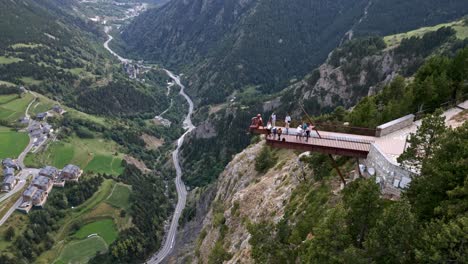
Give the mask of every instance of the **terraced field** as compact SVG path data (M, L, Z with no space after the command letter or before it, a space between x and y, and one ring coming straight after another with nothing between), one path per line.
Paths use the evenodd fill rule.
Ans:
M108 247L117 237L118 231L132 227L131 219L130 215L120 216L121 209L115 207L108 204L109 199L114 193L119 197L121 197L120 191L115 192L114 187L121 186L126 186L111 180L105 180L97 192L83 204L75 208L61 223L61 229L54 235L58 241L63 241L63 243L58 243L50 250L46 252L38 258L38 263L85 263L99 251L105 251ZM70 231L75 224L80 224L87 223L75 232Z

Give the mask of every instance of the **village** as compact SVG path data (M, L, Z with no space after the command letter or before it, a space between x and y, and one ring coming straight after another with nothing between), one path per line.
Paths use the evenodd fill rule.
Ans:
M27 213L34 207L42 208L45 204L50 193L53 187L64 187L67 181L79 182L78 181L83 172L77 165L69 164L61 169L51 166L46 166L40 169L34 168L27 168L24 164L24 158L28 152L35 152L49 140L55 139L58 131L53 128L47 121L47 118L54 115L63 115L66 111L60 106L55 104L52 109L46 112L38 113L33 119L27 114L17 121L21 124L26 125L25 131L29 134L30 141L28 145L17 159L8 158L2 159L3 173L3 178L1 188L1 192L6 194L0 197L0 201L6 200L14 194L22 190L29 181L29 185L24 190L20 198L14 205L12 209ZM10 210L0 221L0 225L5 222L14 210Z

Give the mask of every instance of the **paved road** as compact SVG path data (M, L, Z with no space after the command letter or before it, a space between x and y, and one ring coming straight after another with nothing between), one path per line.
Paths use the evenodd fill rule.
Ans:
M17 207L21 205L22 199L22 197L20 197L15 203L8 211L0 220L0 226L4 224L11 215L16 209Z
M175 183L178 196L178 200L170 226L165 238L164 243L159 252L152 256L150 260L146 263L154 264L152 263L160 263L164 258L168 256L173 249L177 232L179 219L183 209L185 208L186 202L187 191L182 179L182 171L179 158L180 149L184 141L186 135L192 131L195 128L192 122L191 117L193 113L194 107L193 101L190 98L185 92L185 86L180 82L180 77L168 70L164 70L167 74L180 88L179 94L183 96L189 105L189 110L183 122L183 127L186 131L177 141L177 148L173 151L172 155L174 166L176 170L176 174ZM108 37L107 41L102 45L122 63L132 63L132 60L124 58L118 54L109 47L109 43L114 39L109 33L113 26L105 26L105 32ZM145 65L137 65L140 67L145 67ZM134 16L138 15L138 10L137 12ZM125 20L131 17L126 17ZM174 84L168 84L171 86ZM168 90L168 96L170 91Z
M181 178L182 176L182 171L179 158L180 149L184 141L186 135L196 128L191 121L191 117L194 107L193 103L189 96L184 92L185 86L181 84L179 76L174 75L171 71L165 70L169 77L173 79L176 84L181 88L180 93L187 101L189 105L189 111L183 123L184 128L187 131L177 140L177 148L173 151L172 155L174 166L176 170L176 177L175 182L178 196L178 200L172 220L163 245L158 253L152 256L150 260L146 263L153 264L159 263L170 254L173 249L177 232L179 219L182 212L185 207L187 193L186 188Z

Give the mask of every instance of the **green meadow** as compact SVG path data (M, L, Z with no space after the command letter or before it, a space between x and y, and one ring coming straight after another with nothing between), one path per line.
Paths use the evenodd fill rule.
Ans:
M26 109L30 102L34 99L33 95L27 93L20 97L17 95L0 95L0 120L4 120L9 122L13 122L24 116Z
M439 29L443 27L452 27L456 31L456 35L458 39L463 39L468 38L468 25L464 25L464 21L460 20L455 22L439 24L431 27L424 27L411 31L404 33L397 34L384 37L384 40L388 46L394 46L400 43L402 39L406 38L417 37L421 37L425 34L429 32L437 31Z
M116 239L118 234L114 223L112 219L103 219L105 220L101 220L87 224L79 229L76 233L75 236L76 238L81 239L87 238L89 235L96 234L101 237L103 238L107 245L110 245Z
M103 238L97 236L87 238L83 240L72 242L66 245L60 256L60 259L54 263L87 263L95 254L99 252L103 252L107 251L107 247L106 243Z
M118 183L114 185L114 187L112 192L110 196L107 200L107 204L108 203L113 206L118 208L127 209L130 207L130 197L131 191L130 186L125 185Z
M7 158L17 158L19 155L29 143L29 138L27 133L17 132L5 127L0 127L0 159Z
M33 154L29 154L26 158L25 163L29 166L35 167L47 165L51 165L56 167L61 168L68 164L75 164L87 172L104 173L114 175L120 175L123 171L122 161L123 155L119 153L118 147L116 143L101 138L89 139L83 139L76 137L71 137L60 141L51 143L47 150Z

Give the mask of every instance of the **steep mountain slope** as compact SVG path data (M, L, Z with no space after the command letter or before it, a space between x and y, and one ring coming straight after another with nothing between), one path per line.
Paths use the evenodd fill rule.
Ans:
M165 89L162 85L166 79L162 73L153 74L155 81L151 81L152 77L146 77L149 81L145 84L128 80L119 63L112 63L115 58L101 46L106 37L97 24L81 14L76 7L77 2L69 0L23 0L17 1L1 0L0 19L0 81L9 85L23 85L32 90L40 92L85 112L101 115L120 116L132 116L143 113L151 116L167 108L169 103L165 95ZM103 101L99 98L109 98Z
M338 106L351 107L357 103L363 97L374 94L380 90L398 75L406 77L412 76L428 57L438 54L453 56L455 50L468 45L468 39L457 39L455 29L444 27L436 31L427 33L420 37L405 39L397 46L387 46L383 39L375 37L357 39L350 41L333 51L329 59L323 64L299 82L292 85L284 92L282 109L284 111L295 111L297 99L301 99L309 113L318 114L324 111L329 112Z
M455 38L453 30L447 28L443 28L437 31L430 32L425 35L402 40L401 45L397 46L387 45L381 38L375 37L356 39L346 43L332 52L330 58L322 65L310 73L303 79L294 83L281 92L273 95L266 95L255 89L250 89L246 92L236 94L236 99L219 105L199 108L195 117L199 122L198 129L187 138L191 142L184 146L182 154L185 158L184 164L185 172L184 179L189 186L202 186L215 180L226 164L230 161L233 156L249 144L249 138L244 134L251 117L261 112L266 118L274 110L282 119L286 113L290 112L295 120L304 117L298 103L302 101L308 113L312 115L326 115L339 106L350 108L365 96L375 94L399 75L410 78L427 59L435 55L445 55L452 58L457 50L468 45L468 39L463 40ZM396 115L401 112L392 110Z
M175 0L160 9L147 12L125 29L122 36L128 43L130 52L164 63L169 66L180 66L196 63L195 70L188 78L199 91L199 97L208 102L223 100L227 94L247 84L259 85L267 92L279 89L289 78L298 77L325 58L328 52L336 46L341 37L362 14L366 1L361 0L345 1L314 1L302 0L293 2L284 0L277 1L263 0L234 1L206 0L187 1Z
M5 48L11 45L19 43L29 43L31 42L49 44L59 43L59 45L70 46L83 32L76 31L81 29L98 32L91 23L87 23L66 13L64 9L69 8L72 2L69 0L39 0L35 1L27 0L12 1L6 0L1 0L0 19L0 27L2 34L0 41L0 48Z
M460 17L468 12L468 4L462 0L456 0L449 3L416 0L408 1L365 1L361 0L343 1L304 0L296 1L247 0L243 1L198 0L194 1L174 0L160 9L151 10L137 19L123 31L122 37L128 43L128 51L135 56L163 63L168 66L187 70L189 82L202 103L219 102L235 90L241 90L247 86L256 86L263 92L277 91L286 85L290 79L300 78L324 60L330 51L338 45L345 34L354 31L360 35L373 34L387 34L441 22ZM396 19L399 23L392 23L388 19Z

